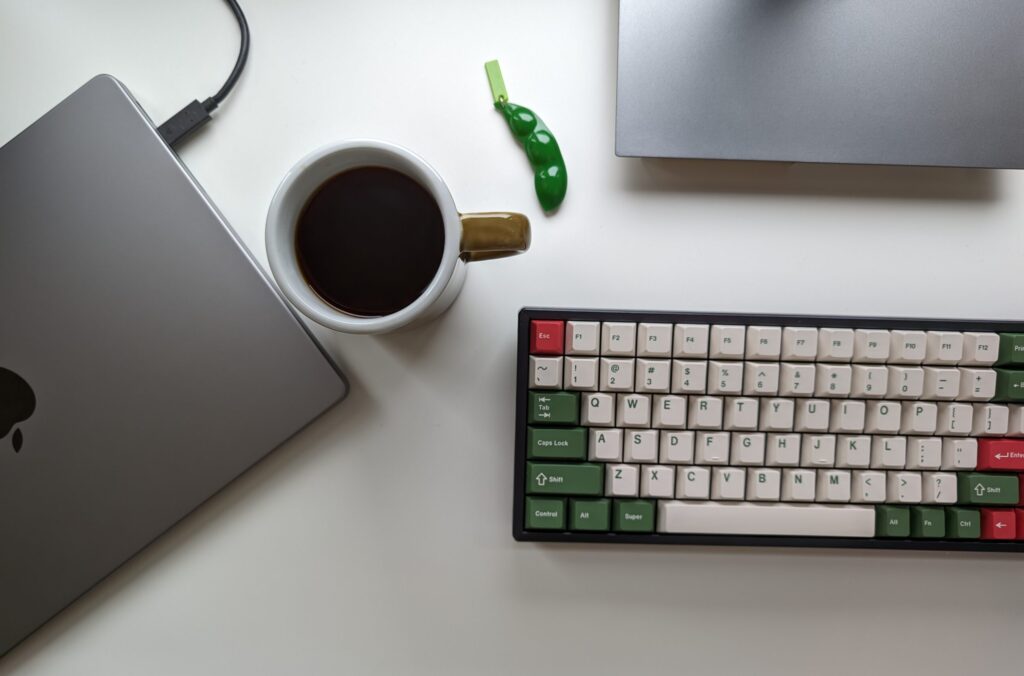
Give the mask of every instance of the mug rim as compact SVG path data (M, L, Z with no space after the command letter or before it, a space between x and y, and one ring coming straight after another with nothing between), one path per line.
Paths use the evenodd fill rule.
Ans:
M362 138L330 143L315 149L298 160L283 177L273 197L268 211L265 230L266 251L272 274L286 297L306 316L327 328L350 333L369 333L389 331L406 325L420 317L442 296L459 262L461 239L461 220L450 191L441 177L423 158L406 148L390 142ZM426 288L413 302L394 313L377 317L362 317L346 313L330 304L317 294L301 274L295 248L295 232L299 215L312 194L328 178L344 170L363 166L383 166L405 173L430 192L441 212L445 231L445 239L442 257L434 276ZM298 190L300 180L319 172L323 175L315 176L316 186L311 190ZM390 162L375 163L356 156L360 151ZM346 155L354 156L351 162L326 163L331 159Z

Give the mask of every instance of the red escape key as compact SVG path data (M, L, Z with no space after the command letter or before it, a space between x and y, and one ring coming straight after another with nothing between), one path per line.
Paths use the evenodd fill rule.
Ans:
M564 322L559 320L531 320L530 351L533 354L562 355L563 351L564 339Z
M990 439L979 439L978 447L977 470L1008 471L1024 471L1024 439L994 438Z

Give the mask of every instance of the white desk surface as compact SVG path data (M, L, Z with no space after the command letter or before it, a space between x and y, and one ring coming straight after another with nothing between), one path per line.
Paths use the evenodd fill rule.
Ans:
M264 216L277 182L296 159L321 144L356 136L389 139L420 152L446 178L461 210L521 209L534 221L533 249L523 257L474 265L462 296L440 322L384 338L321 334L352 378L351 396L0 661L1 674L456 674L661 673L722 674L1009 673L1017 670L1024 603L1024 559L1009 556L683 547L544 546L515 543L511 536L515 315L523 305L915 316L1020 318L1019 271L1024 255L1024 173L619 159L613 154L617 3L593 0L555 2L244 0L254 35L250 61L238 89L181 156L262 262ZM219 87L234 58L238 31L220 1L16 0L0 8L0 143L5 142L97 72L120 77L157 122ZM491 105L482 63L499 57L512 98L536 109L557 134L568 163L571 189L560 214L546 219L538 209L526 160Z

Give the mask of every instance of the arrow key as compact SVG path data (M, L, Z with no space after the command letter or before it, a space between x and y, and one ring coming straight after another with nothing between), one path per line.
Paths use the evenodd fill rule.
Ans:
M1014 509L997 509L983 508L981 510L982 540L1012 540L1016 538L1017 517Z

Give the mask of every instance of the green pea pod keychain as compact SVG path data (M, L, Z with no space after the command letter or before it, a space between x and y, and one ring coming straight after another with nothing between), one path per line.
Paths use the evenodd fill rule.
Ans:
M494 60L486 63L485 67L495 106L503 115L514 136L522 143L531 166L535 173L535 190L542 208L546 211L552 211L558 208L564 199L567 189L567 175L564 161L555 137L538 116L528 108L509 102L498 62Z

